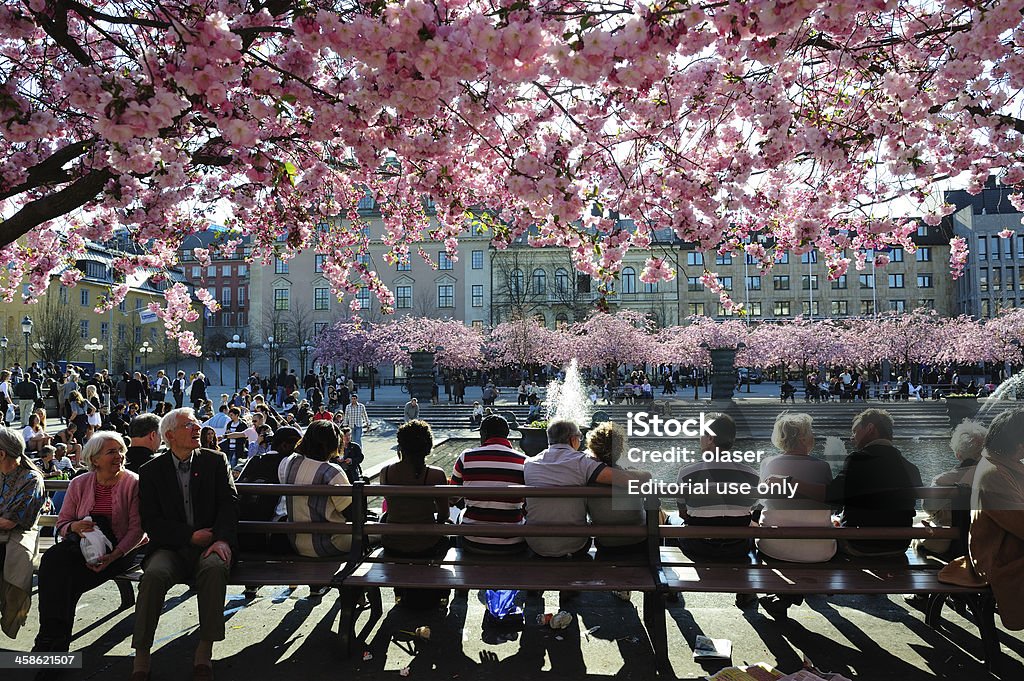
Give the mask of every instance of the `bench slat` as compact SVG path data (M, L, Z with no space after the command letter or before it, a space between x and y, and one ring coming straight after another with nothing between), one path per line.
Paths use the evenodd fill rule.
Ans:
M664 567L668 590L681 592L831 594L954 593L978 593L979 589L953 586L938 582L936 571L910 570L873 570L850 568L837 568L830 570L799 568L764 570L752 570L746 567L727 569L721 567L689 566Z
M425 569L422 565L394 563L363 563L345 582L345 586L370 587L490 589L561 590L599 591L622 590L651 591L655 590L650 568L639 566L634 567L612 566L602 563L594 566L579 562L553 562L519 566L513 571L497 573L491 565L435 565Z

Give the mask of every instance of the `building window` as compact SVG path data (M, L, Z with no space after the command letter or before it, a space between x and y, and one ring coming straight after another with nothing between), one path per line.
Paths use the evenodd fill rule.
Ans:
M320 254L316 254L314 261L314 273L322 273L324 270L324 264L327 256Z
M137 325L134 329L134 343L137 345L141 344L142 338L142 328Z
M977 242L977 257L979 261L986 261L987 257L988 247L987 238L982 236L978 238Z
M980 268L979 273L979 292L988 292L989 287L988 284L988 268Z
M1001 291L1002 287L1002 270L997 267L993 267L991 273L991 289L994 291Z
M717 316L722 317L729 317L734 316L734 311L731 309L727 309L723 303L719 302L717 305Z
M747 286L748 290L761 290L761 286L762 278L759 276L747 276Z
M473 250L471 256L471 265L472 269L476 270L483 269L484 261L484 252L481 250Z
M82 306L89 306L89 290L83 287L80 291L80 302Z
M791 313L790 301L778 301L773 303L773 315L777 317L782 316L789 316Z
M279 311L288 311L290 308L290 289L274 289L274 310Z
M367 267L370 263L370 258L369 254L363 253L359 253L361 254L357 254L355 259L357 263Z
M892 249L889 254L891 262L904 262L904 249L897 247Z
M124 343L126 339L126 324L118 324L118 342Z
M636 294L636 281L637 281L635 269L631 267L627 267L622 270L621 280L622 278L622 294Z
M789 252L783 252L781 255L777 253L775 262L779 264L789 264L790 259Z
M483 307L483 285L472 285L472 307Z
M646 282L642 282L642 292L646 294L652 294L658 292L658 282L652 282L650 283Z
M314 322L314 336L318 338L324 333L325 333L331 324L328 322Z
M1004 239L1000 237L1003 255L1003 259L1013 259L1013 241L1012 237Z
M89 339L89 320L84 319L80 321L80 337L83 339Z
M991 260L1000 260L1000 251L999 236L991 236L992 242L991 247L989 252Z
M453 270L453 262L446 252L440 252L438 259L438 270Z
M728 254L718 254L716 258L716 265L732 265L732 255L727 253Z
M749 304L748 313L751 316L760 317L762 314L762 303L759 301L755 302L752 302Z
M284 260L279 257L275 257L274 262L274 270L275 274L289 274L289 266L288 261Z
M1011 292L1016 290L1015 275L1015 268L1011 267L1006 267L1006 274L1005 291Z
M201 277L202 268L199 266L191 266L191 275L192 279L200 279Z
M484 328L484 324L482 320L473 320L471 324L471 327L475 329L481 330Z
M231 304L232 294L232 289L229 287L223 287L221 290L221 296L219 301L223 307L230 308Z
M860 314L866 316L874 315L875 311L874 302L873 300L860 300Z
M542 269L538 268L533 271L532 278L533 293L542 295L546 294L546 272Z
M370 291L366 286L362 286L356 293L356 299L358 302L360 311L369 311L371 308L371 297Z
M206 274L207 272L207 278L211 279L216 277L217 271L217 267L212 265L207 267Z
M834 316L848 316L848 301L840 300L840 301L831 301L831 314Z
M790 279L789 275L773 275L773 286L774 290L790 290Z
M66 305L68 302L68 288L63 285L59 287L59 299L61 303Z
M733 291L733 277L731 276L720 277L720 282L724 290L729 291Z
M813 250L808 252L801 255L801 264L813 264L817 263L817 255L815 250Z
M329 288L314 288L314 310L328 310L330 306L330 292Z
M839 290L846 289L848 285L847 282L847 275L843 274L836 279L832 281L832 290Z
M226 278L230 278L232 276L231 271L231 265L223 265L221 269L222 269L222 276Z
M438 308L454 308L454 285L448 284L443 285L438 285Z
M889 301L889 307L890 311L899 312L906 312L906 300L895 299Z
M555 289L557 294L562 295L566 295L569 291L569 279L568 272L562 268L558 268L555 272Z
M904 288L904 274L888 274L888 282L889 288Z
M931 262L932 258L931 251L931 247L919 247L916 253L916 262Z
M248 269L246 264L239 264L238 267L238 277L246 277L248 273L247 270Z
M399 260L396 265L397 272L404 272L411 271L411 262L407 260L403 261Z
M689 315L694 316L705 316L705 303L688 303Z
M699 252L693 251L687 253L687 266L703 266L704 263L703 258L703 254Z
M412 286L405 285L396 287L396 306L400 309L410 309L412 306Z
M933 275L930 273L917 274L917 286L920 288L933 288Z
M916 233L917 236L922 237L926 237L928 232L928 225L924 222L920 223Z
M525 281L524 274L521 269L516 268L510 274L510 286L512 295L516 296L520 296L523 294Z
M246 286L239 286L237 289L237 299L239 309L244 308L246 300Z
M935 299L926 299L922 298L917 300L917 307L935 308Z
M805 290L818 290L818 275L802 275L801 277L802 289Z
M230 312L221 312L222 320L222 325L227 327L234 326L234 314Z
M858 276L859 286L860 289L874 289L874 275L868 274L862 274Z
M703 286L699 277L687 277L687 290L690 292L698 292L702 290Z
M981 300L980 312L980 316L985 317L991 317L991 302L986 299Z
M109 322L103 321L105 322L101 322L101 340L105 340L105 341L109 339L109 333L110 329Z
M563 330L567 328L569 324L568 316L564 313L558 313L556 316L556 325L555 323L556 330Z
M815 300L816 301L802 301L802 314L806 315L819 316L819 301Z

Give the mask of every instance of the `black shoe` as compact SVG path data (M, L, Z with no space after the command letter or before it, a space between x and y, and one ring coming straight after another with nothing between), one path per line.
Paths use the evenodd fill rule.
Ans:
M913 608L920 610L925 610L929 600L928 596L921 594L915 594L911 595L904 596L904 601Z
M756 594L736 594L735 600L735 604L737 608L745 609L751 605L755 605L758 601Z
M760 606L776 620L788 619L788 609L791 604L788 600L782 597L774 595L762 597L759 601Z

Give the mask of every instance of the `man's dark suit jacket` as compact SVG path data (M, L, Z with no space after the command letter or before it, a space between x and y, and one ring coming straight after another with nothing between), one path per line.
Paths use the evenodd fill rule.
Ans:
M179 550L190 546L192 534L196 529L211 528L214 541L224 540L231 548L234 555L238 554L237 525L239 517L238 494L224 453L208 449L197 449L192 460L190 488L195 525L190 527L186 522L183 498L176 474L177 460L170 451L165 451L144 464L140 470L140 510L143 528L150 538L146 550L150 552L160 549Z

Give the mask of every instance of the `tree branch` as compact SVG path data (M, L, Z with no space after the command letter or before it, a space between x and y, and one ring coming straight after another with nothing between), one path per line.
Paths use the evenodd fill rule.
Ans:
M98 196L108 181L115 176L109 169L101 169L85 175L67 187L52 194L37 199L26 204L10 218L0 223L0 247L8 245L43 223L69 213L81 207Z
M0 193L0 200L28 191L47 184L70 181L70 175L62 168L65 164L90 150L96 141L95 137L70 144L56 151L50 156L29 169L27 181Z

